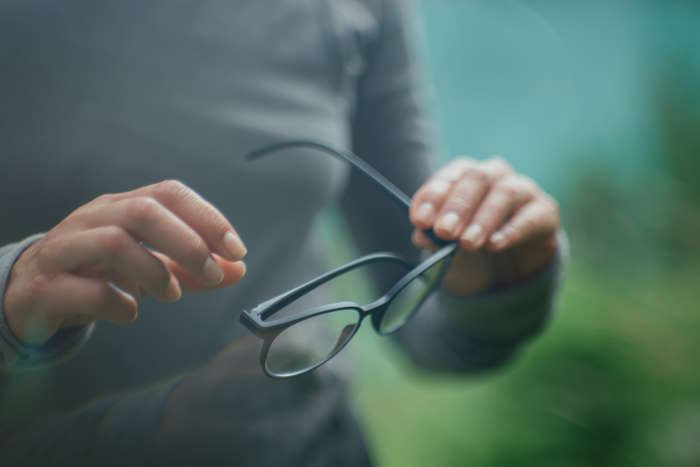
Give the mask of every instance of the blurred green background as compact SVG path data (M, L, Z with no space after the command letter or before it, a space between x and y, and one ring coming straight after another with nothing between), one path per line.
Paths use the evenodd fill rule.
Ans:
M428 72L433 91L433 108L445 160L448 154L503 155L518 169L532 176L559 199L571 246L571 256L557 311L545 333L529 345L506 369L473 378L435 377L416 372L388 341L377 337L368 325L351 347L358 370L352 393L375 457L381 467L440 466L700 466L700 340L700 207L700 1L589 1L585 2L424 0L418 3ZM333 248L335 265L352 256L351 250ZM332 223L329 238L343 233Z

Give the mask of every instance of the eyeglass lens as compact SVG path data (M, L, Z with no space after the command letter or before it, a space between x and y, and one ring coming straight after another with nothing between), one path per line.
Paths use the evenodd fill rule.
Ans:
M287 377L299 374L311 369L324 362L348 342L359 323L360 314L358 310L350 308L343 308L301 321L287 328L272 341L265 357L265 366L268 373L280 377ZM412 315L420 306L436 285L449 258L448 256L436 263L402 288L386 308L380 323L380 333L387 334L395 331L405 324ZM367 267L353 272L357 274L368 274ZM283 310L281 314L287 314L289 310ZM301 303L291 308L298 309ZM386 267L391 265L378 265Z
M268 372L273 375L281 377L292 376L313 368L326 360L337 350L346 344L358 325L360 316L358 311L354 309L340 309L329 313L321 314L305 320L287 328L273 340L265 358L265 365Z
M441 276L441 272L449 259L449 255L433 265L406 285L394 298L389 304L382 317L379 326L379 332L382 334L388 334L394 332L406 323L413 314L420 306L434 288Z

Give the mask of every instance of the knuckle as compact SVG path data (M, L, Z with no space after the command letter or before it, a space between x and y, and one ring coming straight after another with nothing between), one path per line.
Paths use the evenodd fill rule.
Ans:
M87 219L89 219L90 215L94 208L97 203L88 203L82 206L81 206L73 211L58 224L57 228L62 228L66 226L74 225L78 225L85 224Z
M558 202L552 198L551 203L551 207L550 207L554 221L555 225L559 226L561 222L560 214L560 210Z
M110 226L104 228L100 238L101 246L103 250L116 253L121 252L126 249L129 243L129 237L125 230L117 226Z
M438 171L437 177L451 183L456 181L460 179L463 175L464 170L468 167L474 166L474 161L468 158L464 157L460 157L453 160L447 165Z
M167 179L156 184L155 189L156 192L167 199L174 199L187 196L191 191L184 183L178 180L174 179Z
M532 217L531 216L525 219L524 219L521 225L520 230L525 232L534 230L536 227L536 220Z
M506 172L510 172L512 169L509 163L500 155L494 155L487 160L488 163L492 164L494 168L499 169Z
M516 224L512 223L508 225L503 229L503 233L509 238L516 238L520 237L522 230L521 226L520 226Z
M479 224L482 228L483 233L481 234L487 237L489 236L495 231L495 227L496 221L495 223L494 217L488 214L482 214L474 218L473 223Z
M553 213L558 217L560 209L558 201L550 195L546 193L542 193L540 196L541 201L544 205L545 209Z
M480 183L485 183L485 184L490 182L490 176L483 168L474 166L469 166L464 169L462 176L464 178L474 180Z
M518 174L517 177L520 183L528 192L533 193L539 192L539 188L536 182L530 177L522 174Z
M463 193L454 193L447 201L445 204L445 211L451 211L464 212L469 210L473 207L473 203L471 199L467 194Z
M54 239L48 235L37 242L37 243L34 255L37 261L40 266L47 266L53 263L60 251L60 247Z
M111 193L108 193L100 195L93 200L93 203L100 204L105 204L113 202L116 200L116 195Z
M184 254L186 258L194 264L200 266L204 264L210 253L209 249L203 240L198 238L186 243L188 244L184 248Z
M502 158L499 156L495 156L490 158L483 162L480 166L484 172L488 174L492 180L497 179L508 176L513 174L514 172L510 165Z
M428 182L424 187L421 194L426 197L430 199L434 199L441 198L449 192L452 183L447 180L439 178L437 178Z
M214 229L217 235L221 235L229 229L228 222L220 212L212 205L205 201L202 207L202 215L206 222L206 225Z
M151 220L159 207L159 203L152 198L146 197L138 197L130 200L128 207L128 216L133 220L140 222L147 222Z
M513 199L519 197L520 193L522 192L522 188L517 178L515 177L506 177L498 182L494 188L496 190L502 195L509 199Z
M51 292L52 286L51 279L43 274L39 274L31 278L27 285L27 291L31 297L39 297L47 295Z

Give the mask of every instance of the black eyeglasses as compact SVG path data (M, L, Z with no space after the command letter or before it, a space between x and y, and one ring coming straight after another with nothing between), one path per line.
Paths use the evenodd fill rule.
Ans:
M391 334L403 326L437 288L458 246L457 242L446 242L440 239L431 231L424 231L440 249L420 264L416 265L394 254L381 252L363 256L241 313L240 320L250 331L264 341L259 360L265 373L274 378L289 378L312 371L327 362L342 350L356 333L364 319L370 315L374 330L381 335ZM381 297L365 305L347 301L296 310L291 313L282 312L294 302L334 279L352 272L361 271L371 265L385 265L400 269L403 276ZM347 162L378 184L403 210L410 207L410 198L372 167L352 152L338 150L316 141L296 140L270 145L248 154L247 158L252 159L283 150L295 148L313 149L338 158Z

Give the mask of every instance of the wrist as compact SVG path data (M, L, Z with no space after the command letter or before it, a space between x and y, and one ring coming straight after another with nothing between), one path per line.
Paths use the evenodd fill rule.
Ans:
M516 286L527 282L552 263L556 255L558 247L557 235L552 233L552 236L535 240L511 249L496 253L482 250L474 253L459 252L455 257L442 282L442 288L451 295L457 297L467 297L477 295L498 287Z
M443 279L442 286L450 295L457 296L471 296L482 292L489 289L494 281L496 272L491 254L484 251L470 253L458 252Z
M495 268L496 269L495 278L496 285L511 286L520 284L528 281L552 262L557 253L558 245L556 232L549 236L533 240L506 251L497 256Z
M39 276L36 271L32 271L31 262L37 243L33 241L24 247L16 257L6 278L4 286L4 293L1 297L0 307L7 329L21 345L39 346L47 342L56 332L59 326L48 323L38 315L32 302L34 294L28 292L27 281L35 282Z
M37 368L69 358L88 340L94 328L94 324L67 328L50 334L47 338L34 341L27 339L24 334L33 327L34 315L34 310L29 301L32 295L21 292L26 281L19 275L30 278L39 276L29 270L28 264L34 250L33 246L44 234L38 234L12 245L2 248L0 256L0 372Z
M19 281L13 279L11 274L9 282L3 298L2 308L7 329L18 342L23 345L36 346L44 344L51 336L44 332L35 332L41 327L45 327L37 324L41 321L32 312L32 308L27 299L28 297L20 291L21 287L16 283ZM30 331L35 328L34 332Z

